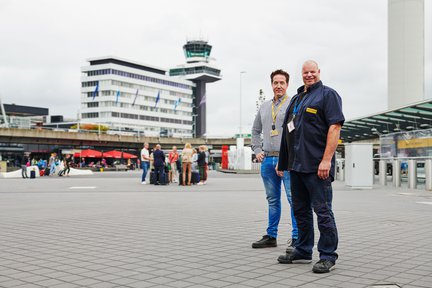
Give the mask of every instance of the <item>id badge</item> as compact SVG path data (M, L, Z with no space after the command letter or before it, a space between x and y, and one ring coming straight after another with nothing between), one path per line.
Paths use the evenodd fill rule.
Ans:
M291 132L295 129L294 122L293 120L291 121L287 124L288 130L290 132Z
M278 130L271 130L270 134L272 138L273 137L279 135Z

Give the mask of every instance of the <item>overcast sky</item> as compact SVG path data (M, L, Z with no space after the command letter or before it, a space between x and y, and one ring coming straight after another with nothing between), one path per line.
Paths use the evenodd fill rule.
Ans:
M274 1L242 0L238 1L228 0L211 1L193 0L138 1L86 0L65 1L11 0L0 0L0 94L4 103L12 103L50 108L51 115L63 115L76 118L80 100L80 67L88 65L87 58L112 55L169 69L185 61L182 48L187 38L205 37L213 47L212 54L222 71L223 80L207 85L207 130L209 135L231 135L239 131L240 71L247 71L243 76L242 95L243 132L249 132L254 118L259 89L263 89L268 100L272 95L269 74L279 67L289 72L291 77L288 93L291 97L302 83L300 72L302 63L308 59L314 59L320 64L322 81L337 90L343 99L343 108L347 120L387 109L387 0L280 0Z

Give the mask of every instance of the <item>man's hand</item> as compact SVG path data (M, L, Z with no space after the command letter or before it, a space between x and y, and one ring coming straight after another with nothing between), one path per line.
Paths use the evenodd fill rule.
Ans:
M276 164L275 170L277 175L280 177L283 177L284 175L284 171L278 171L278 164Z
M265 157L264 152L261 152L257 154L256 157L256 158L258 162L262 162L264 158Z
M331 161L328 161L322 160L318 168L318 177L323 180L327 179L329 176L329 174L331 166Z

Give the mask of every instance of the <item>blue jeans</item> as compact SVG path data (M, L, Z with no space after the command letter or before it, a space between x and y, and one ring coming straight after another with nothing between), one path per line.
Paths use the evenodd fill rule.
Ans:
M269 212L268 221L267 235L272 237L277 238L278 229L278 225L280 221L281 213L281 185L283 181L287 198L291 208L292 232L292 238L297 239L298 235L297 223L293 213L291 196L290 179L290 173L286 171L284 173L284 177L279 177L276 173L275 168L278 162L278 157L265 157L261 165L261 174L266 192L267 199Z
M142 178L142 182L144 182L149 169L150 163L147 161L142 161L141 163L141 167L143 171Z
M318 227L320 232L320 237L318 243L318 250L320 254L320 259L332 260L334 263L338 257L336 251L338 243L338 234L334 216L332 210L332 188L330 179L324 180L320 179L316 173L300 173L291 171L291 185L293 202L294 214L296 218L299 230L299 237L296 244L295 252L306 257L312 256L312 251L314 244L314 226L312 208L317 216Z

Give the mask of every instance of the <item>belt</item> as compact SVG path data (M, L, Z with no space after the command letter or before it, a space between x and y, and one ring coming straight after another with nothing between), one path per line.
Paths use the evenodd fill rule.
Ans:
M267 157L279 157L279 152L277 151L272 151L270 152L264 152L264 155Z

